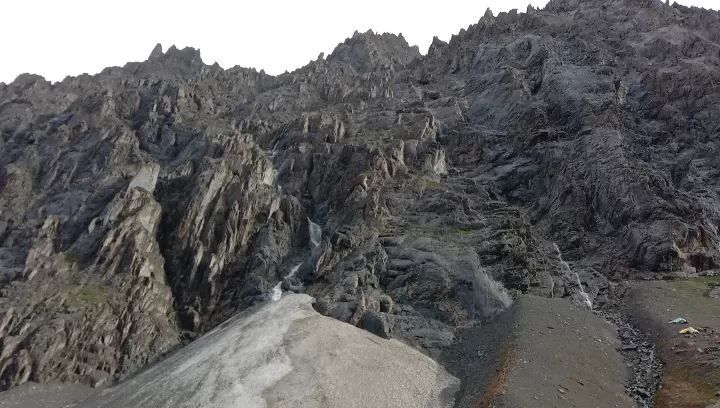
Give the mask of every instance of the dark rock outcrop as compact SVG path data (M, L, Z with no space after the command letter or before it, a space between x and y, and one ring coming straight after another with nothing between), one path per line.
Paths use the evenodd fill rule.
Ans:
M362 324L363 328L372 333L383 338L387 339L391 338L391 331L390 324L388 321L387 316L383 313L371 311L367 311L363 316L362 320Z
M276 78L254 70L204 65L197 50L155 47L147 61L110 68L95 76L70 77L53 84L28 73L0 87L0 384L5 389L26 381L83 381L96 384L99 378L123 377L247 307L272 299L275 288L311 293L321 313L424 348L435 355L456 341L457 329L480 325L504 311L519 293L576 299L580 303L603 304L613 279L707 273L718 268L720 90L720 25L718 13L648 0L552 0L545 9L487 15L446 43L436 39L424 57L400 36L358 32L327 56ZM319 243L310 234L310 219L322 228Z

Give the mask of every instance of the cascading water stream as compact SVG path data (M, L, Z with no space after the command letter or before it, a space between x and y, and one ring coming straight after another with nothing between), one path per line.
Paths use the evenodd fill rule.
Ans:
M591 309L593 308L592 302L589 296L584 290L583 286L580 280L579 276L576 271L575 273L580 291L586 305Z
M276 301L280 299L282 296L282 284L285 279L295 276L298 270L301 265L301 263L293 267L290 272L286 277L273 287L271 298L272 301Z
M282 296L282 284L284 280L295 276L300 267L302 264L301 262L293 267L290 271L290 273L277 284L273 288L271 296L271 301L275 301L279 300ZM319 246L322 238L322 230L320 226L308 218L310 239L313 246L313 248Z
M562 258L561 253L557 244L553 243L555 249L558 255L559 259L561 263L568 271L573 272L576 276L577 281L581 296L583 297L583 301L588 308L592 309L593 305L591 300L588 294L586 293L582 284L578 273L573 271L567 263Z
M320 226L308 218L310 239L313 247L319 246L322 238L322 231Z

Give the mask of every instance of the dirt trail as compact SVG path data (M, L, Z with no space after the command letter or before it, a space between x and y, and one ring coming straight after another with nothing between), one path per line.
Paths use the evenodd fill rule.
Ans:
M461 348L446 356L449 371L463 380L463 387L457 401L457 407L604 407L635 407L635 403L625 391L630 373L619 350L620 346L615 327L592 313L564 299L550 299L532 296L521 296L508 313L490 325L465 334Z

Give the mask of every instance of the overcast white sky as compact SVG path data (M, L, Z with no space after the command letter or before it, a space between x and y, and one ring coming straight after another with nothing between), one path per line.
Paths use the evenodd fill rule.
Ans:
M224 69L237 65L263 69L272 75L303 66L322 52L329 54L335 46L357 30L402 33L411 45L418 45L425 54L434 34L446 41L461 29L477 22L487 8L491 8L495 14L515 8L525 12L528 4L538 7L544 6L548 0L358 0L351 2L332 0L207 0L199 1L177 0L0 0L0 9L3 21L0 25L0 82L11 82L18 75L25 72L40 74L52 81L62 80L66 75L95 74L107 66L120 66L129 61L141 61L147 58L156 43L161 43L165 51L173 44L180 48L191 46L200 49L205 63L218 62ZM682 4L717 9L719 0L677 0Z

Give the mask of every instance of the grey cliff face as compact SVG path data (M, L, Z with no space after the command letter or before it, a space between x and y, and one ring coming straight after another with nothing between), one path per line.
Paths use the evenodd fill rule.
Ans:
M78 381L97 385L114 378L123 378L249 307L271 299L275 285L314 296L316 311L386 337L394 337L438 355L455 341L457 330L492 320L521 293L603 303L612 280L705 273L719 268L720 170L720 18L717 12L667 5L655 0L552 0L544 10L490 14L446 43L436 38L425 57L398 35L357 32L327 57L277 77L253 70L204 65L198 50L155 47L147 60L53 83L27 73L0 88L0 388L6 389L28 381ZM310 219L321 227L320 243L310 237Z

